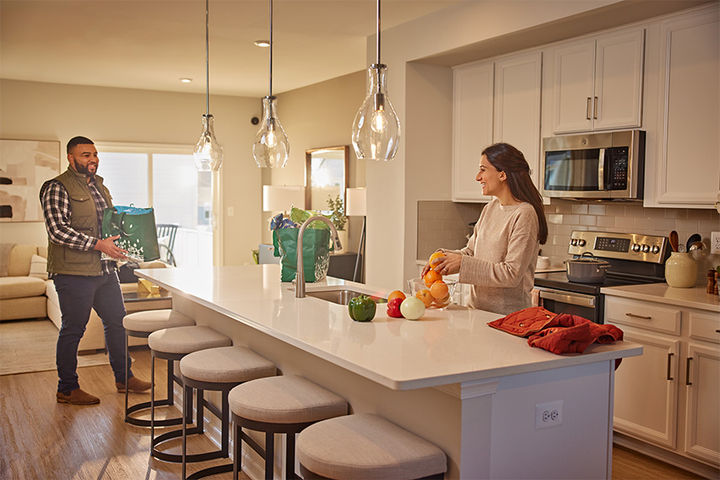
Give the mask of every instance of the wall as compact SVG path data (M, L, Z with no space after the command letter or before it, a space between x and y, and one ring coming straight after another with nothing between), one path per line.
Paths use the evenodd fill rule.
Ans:
M60 140L62 153L68 140L76 135L84 135L96 141L145 143L194 144L201 133L201 116L205 111L205 96L201 95L127 89L53 84L33 82L2 80L0 84L0 137L13 139ZM251 249L256 248L260 238L259 222L260 200L260 170L255 166L250 149L256 129L248 120L254 115L259 115L260 106L257 99L223 96L211 96L211 112L215 117L215 129L218 140L224 146L224 162L221 174L224 213L231 207L234 211L234 217L223 216L224 264L240 264L252 262ZM1 242L22 242L43 244L47 242L43 222L31 223L7 223L2 225ZM63 153L61 169L67 168L67 161Z
M351 130L354 117L364 98L366 89L366 73L362 71L280 94L277 101L280 120L288 136L290 144L290 156L286 166L281 169L267 169L263 174L263 183L277 185L305 185L305 151L309 149L330 146L351 145ZM348 179L348 187L365 186L365 161L358 161L351 146L350 152ZM350 251L357 251L362 223L361 217L350 217L348 230ZM264 212L261 224L262 238L265 243L272 243L267 221L271 214Z

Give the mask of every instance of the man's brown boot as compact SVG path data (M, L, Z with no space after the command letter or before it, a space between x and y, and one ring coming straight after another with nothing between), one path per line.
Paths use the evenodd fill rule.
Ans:
M128 392L137 393L141 393L146 391L150 389L152 383L141 380L134 376L128 379ZM121 382L116 382L116 387L118 392L123 393L125 392L126 388L125 384Z
M66 403L74 405L87 405L96 404L100 403L100 399L78 388L78 389L73 390L67 394L61 392L57 392L56 397L58 403Z

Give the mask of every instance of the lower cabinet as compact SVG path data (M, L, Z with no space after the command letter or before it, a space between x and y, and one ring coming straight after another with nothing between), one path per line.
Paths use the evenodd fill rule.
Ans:
M605 295L605 323L616 325L624 331L625 340L643 345L643 355L623 360L615 375L614 430L716 467L720 464L720 317L717 313Z

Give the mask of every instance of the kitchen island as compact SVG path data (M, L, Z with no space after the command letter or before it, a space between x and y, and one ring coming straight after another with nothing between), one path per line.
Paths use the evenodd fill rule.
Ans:
M245 345L274 362L283 374L299 374L347 398L353 412L373 412L383 416L441 447L448 454L448 478L611 478L612 405L615 359L642 354L642 348L635 344L592 345L583 355L557 355L528 346L525 340L488 327L486 323L502 315L470 309L428 310L420 321L390 318L381 304L373 322L365 323L352 322L345 306L312 297L296 299L294 285L280 282L279 264L205 269L175 269L136 270L136 274L173 292L174 308L193 317L199 325L207 325L231 337L236 345ZM308 284L307 290L350 288L383 297L387 292L347 281L329 278L321 284ZM252 465L258 458L245 458L250 464L246 471L253 479L262 476ZM278 475L282 474L282 461L277 458Z

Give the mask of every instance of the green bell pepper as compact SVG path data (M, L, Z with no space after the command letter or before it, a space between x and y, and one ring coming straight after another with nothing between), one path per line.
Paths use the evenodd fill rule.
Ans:
M348 305L348 308L350 316L354 321L365 322L371 321L374 317L376 312L376 304L374 300L368 296L364 295L359 296L351 299Z

